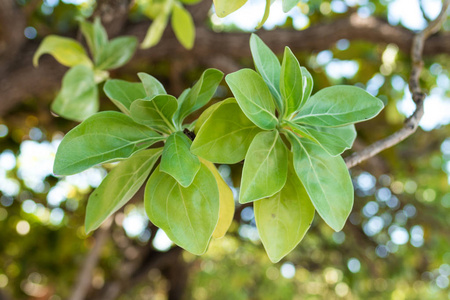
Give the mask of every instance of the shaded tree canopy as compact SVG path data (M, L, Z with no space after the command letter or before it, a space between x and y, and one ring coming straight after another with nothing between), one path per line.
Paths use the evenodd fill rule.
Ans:
M78 123L51 114L49 107L61 87L61 81L67 69L49 55L42 56L36 69L31 61L43 38L52 34L72 38L87 46L78 27L79 18L100 19L110 38L127 35L136 37L141 44L156 18L144 10L151 1L107 0L90 1L2 0L0 6L0 299L347 299L448 299L450 295L449 177L450 143L448 136L450 81L449 77L450 23L444 8L450 1L353 0L301 1L288 15L281 12L281 1L276 1L266 24L256 33L281 59L285 46L289 47L302 65L309 69L314 80L313 94L326 87L339 84L359 86L383 101L385 108L375 119L355 125L358 135L352 149L342 154L351 173L356 201L343 231L335 232L316 215L308 234L296 249L277 264L272 264L266 256L255 226L254 210L251 204L237 204L233 222L226 236L212 241L205 255L195 256L172 244L164 233L148 221L142 205L143 189L96 232L86 236L84 226L87 199L113 165L97 166L77 175L62 177L53 175L52 166L56 150L63 136ZM137 72L146 72L161 81L169 94L178 96L185 89L192 86L206 68L216 68L228 74L243 68L253 68L249 45L250 31L262 19L264 5L254 1L221 20L215 13L210 0L183 1L195 24L195 40L191 50L179 42L172 26L166 27L160 41L153 47L138 50L126 65L110 71L110 78L138 81ZM238 187L243 164L217 165L219 172L231 186ZM210 105L232 95L223 80ZM100 110L117 110L100 88Z

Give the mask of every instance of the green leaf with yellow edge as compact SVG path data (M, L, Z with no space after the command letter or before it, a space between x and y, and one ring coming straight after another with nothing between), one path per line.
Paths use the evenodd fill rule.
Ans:
M248 0L214 0L215 11L217 15L221 18L225 17L226 16L235 11L244 5L247 1Z
M33 62L34 66L38 66L38 61L40 57L44 54L49 54L53 56L58 62L66 66L71 67L78 65L84 65L92 68L92 62L87 55L83 47L76 40L69 38L62 37L54 35L49 35L43 39L38 49L35 53L33 58Z
M191 152L209 161L216 163L220 163L233 164L243 160L253 139L262 130L248 119L242 111L234 98L230 98L217 104L211 114L203 124L198 132L196 137L191 147Z
M83 171L95 165L119 159L124 159L130 157L133 153L146 148L159 141L164 140L164 137L147 127L134 122L130 117L122 113L111 111L104 111L91 116L66 134L60 144L56 153L53 171L56 175L72 175Z
M86 210L85 227L86 232L88 233L98 228L107 218L113 214L129 201L133 197L143 184L148 177L152 169L162 152L162 148L144 150L136 153L127 159L121 162L115 167L109 173L103 180L101 184L93 191L89 198Z
M173 7L173 10L171 18L171 22L174 33L180 43L187 49L192 49L195 39L195 26L191 15L186 9L185 10L181 4L175 3Z
M207 250L210 240L218 222L220 205L219 192L216 181L213 174L203 163L191 185L185 188L178 183L173 177L166 173L160 171L158 167L151 176L146 186L145 193L144 204L147 215L152 223L163 230L174 243L192 253L196 255L201 255Z
M294 161L294 166L296 173L303 184L308 194L318 213L327 224L336 231L340 231L344 226L347 219L352 209L354 196L351 178L345 163L341 156L331 156L317 144L304 138L301 138L292 132L288 131L288 137L291 143Z
M103 89L108 98L123 112L128 115L130 115L130 109L131 105L135 100L144 98L147 96L142 83L136 82L128 82L123 80L114 79L106 81L104 85Z
M262 19L258 24L256 28L256 29L260 29L264 24L267 20L269 16L270 12L270 7L272 3L272 0L266 0L266 4L264 14Z
M311 97L301 109L298 114L294 117L293 122L300 124L304 124L323 127L333 127L346 125L363 121L373 118L381 111L384 106L382 101L360 88L352 86L339 86L339 85L322 89Z
M258 73L250 69L242 69L238 71L227 75L226 80L233 94L242 110L245 114L254 124L263 129L270 130L276 128L278 121L275 115L275 106L270 92L264 81Z
M313 220L315 209L303 185L296 174L292 164L292 159L289 159L288 174L286 183L281 191L270 197L260 200L254 202L254 211L256 224L260 238L269 257L273 263L277 263L285 256L291 252L300 242L308 230Z
M137 123L148 126L158 131L166 133L174 132L175 130L173 125L172 118L177 108L178 104L176 98L170 95L158 95L149 100L145 99L140 99L133 101L130 108L131 116Z
M190 150L191 145L191 141L183 132L176 132L169 136L165 144L162 156L160 170L170 175L180 183L183 187L187 187L191 184L200 168L200 162L197 156L193 155Z
M201 163L208 167L209 170L211 171L215 178L218 186L220 203L219 210L219 219L216 227L212 236L217 239L223 237L226 233L231 225L234 216L235 210L235 205L233 193L230 188L226 183L216 168L213 163L212 163L200 158Z
M281 69L280 88L281 93L283 101L284 111L284 116L288 117L295 112L302 106L302 102L306 100L303 99L303 78L300 65L297 59L289 48L285 46L284 56Z
M288 151L278 132L279 131L263 131L256 135L251 144L246 155L242 175L240 190L240 195L239 202L243 204L272 196L281 190L286 182L288 162Z
M70 120L81 121L96 113L99 108L98 89L95 83L93 70L83 65L77 65L69 70L63 77L61 89L53 102L51 106L52 111L60 116Z

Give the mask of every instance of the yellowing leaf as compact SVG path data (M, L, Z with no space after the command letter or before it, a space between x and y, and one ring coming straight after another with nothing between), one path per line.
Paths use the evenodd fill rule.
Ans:
M195 26L192 17L189 12L180 5L174 5L171 20L172 27L175 34L180 43L187 49L192 49L194 44L195 36Z
M215 229L213 233L213 238L220 238L224 236L228 230L232 222L235 211L235 204L233 194L231 190L222 177L216 168L213 163L200 158L200 160L212 173L216 179L219 191L219 199L220 203L219 208L219 219Z
M92 68L92 63L86 53L84 49L78 42L72 39L51 35L45 38L40 45L33 58L33 62L34 66L38 66L38 61L40 57L44 54L50 54L60 63L66 66L70 67L81 64Z

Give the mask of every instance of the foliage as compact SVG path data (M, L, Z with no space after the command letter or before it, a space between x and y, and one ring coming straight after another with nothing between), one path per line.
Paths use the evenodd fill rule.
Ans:
M382 102L361 89L348 86L336 86L323 89L310 98L313 81L308 71L302 67L288 47L281 65L275 55L256 35L252 35L250 45L258 73L247 68L227 75L226 80L235 97L216 104L204 112L197 127L197 137L193 143L184 132L195 125L182 123L185 118L208 103L223 77L219 70L207 69L194 86L184 91L178 99L167 94L162 84L149 74L140 73L141 84L115 80L105 83L105 92L123 112L101 112L91 116L67 134L62 141L55 158L54 173L60 175L72 175L100 163L126 159L105 178L105 182L91 195L87 209L86 232L92 231L133 197L154 167L157 159L161 156L161 163L153 172L146 186L145 201L146 212L152 223L164 230L176 244L197 255L205 252L219 221L219 214L227 216L226 225L232 216L231 204L220 208L219 177L213 175L215 168L208 168L205 163L235 163L245 158L242 174L239 202L243 204L259 200L256 209L257 226L269 256L276 263L292 250L306 233L314 216L313 205L324 220L337 232L342 229L353 206L353 190L349 174L340 154L352 145L356 135L352 124L374 117L383 107ZM291 219L297 221L296 230L284 230L279 225ZM164 149L140 151L162 141ZM227 187L222 186L223 194L230 194ZM288 213L297 213L285 220ZM197 155L206 160L202 163ZM226 226L220 230L226 233Z
M126 36L115 38L109 41L105 30L98 19L93 23L81 20L79 25L88 45L92 58L89 58L82 45L75 40L53 35L47 36L42 42L35 54L33 60L34 65L37 66L40 56L44 54L50 54L62 64L71 68L64 76L61 89L52 104L52 111L65 118L72 120L81 121L97 112L99 108L98 89L97 85L109 78L109 74L108 70L115 69L127 63L133 55L137 45L137 41L136 37Z

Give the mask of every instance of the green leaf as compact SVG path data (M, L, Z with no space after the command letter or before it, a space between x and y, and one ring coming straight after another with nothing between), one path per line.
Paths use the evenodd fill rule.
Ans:
M297 5L300 1L298 0L283 0L282 4L283 12L287 13L288 12Z
M171 131L175 131L175 129L172 122L172 118L177 108L177 102L176 98L170 95L157 95L150 100L142 99L137 100L132 103L130 108L131 116L137 123L148 126L156 130L166 133L170 133Z
M65 118L70 120L81 121L97 112L99 107L98 90L94 80L94 72L89 68L83 65L77 65L69 70L63 77L61 90L56 97L51 106L52 111Z
M313 79L310 73L305 67L301 67L301 69L303 80L303 94L301 106L302 106L309 101L309 98L311 95L313 87ZM300 106L299 110L301 108Z
M183 132L176 132L170 135L165 144L160 166L160 170L170 175L180 183L184 187L188 187L193 181L200 168L201 163L197 157L190 152L191 141Z
M122 113L110 111L104 111L96 114L88 118L65 135L59 146L57 151L53 170L56 175L70 175L78 173L87 169L97 164L103 163L117 159L124 159L129 157L135 152L146 148L159 141L163 140L163 137L147 127L136 123L128 116Z
M202 1L203 0L180 0L180 2L186 4L191 5L196 4Z
M108 37L106 31L102 25L99 18L95 18L94 24L86 21L80 21L80 29L85 38L87 43L95 62L98 62L99 55L102 51L102 50L108 42Z
M204 123L201 127L191 147L191 152L211 162L218 163L233 164L243 160L252 141L255 135L262 130L247 118L233 98L230 98L220 103L220 104L211 115Z
M289 138L291 142L294 155L294 167L297 174L304 186L309 196L317 211L327 224L336 231L340 231L343 227L352 209L354 196L352 182L348 171L344 161L341 156L331 156L317 144L306 139L302 139L293 133L289 131Z
M103 89L108 98L123 112L128 115L130 115L130 109L132 102L138 99L142 99L146 97L146 93L142 84L143 83L139 83L129 82L121 80L114 79L106 81Z
M285 256L291 252L300 242L308 230L313 220L315 211L310 199L303 185L296 175L292 165L292 160L290 160L288 170L288 175L286 183L282 190L271 197L254 202L255 220L259 235L266 251L270 259L273 263L277 263Z
M144 202L147 215L152 223L162 229L174 243L192 253L196 255L200 255L204 253L208 246L212 235L218 222L219 214L219 193L215 179L213 175L203 163L192 184L186 188L182 187L172 176L160 171L158 167L150 177L145 190L145 198Z
M213 237L217 239L224 236L228 230L233 220L234 215L235 211L235 205L233 193L230 188L226 183L212 162L201 159L200 160L203 164L208 167L208 168L214 176L218 185L220 205L219 206L219 217L217 225L213 233Z
M133 197L143 184L148 177L152 169L162 152L162 148L144 150L136 153L129 158L119 163L104 179L97 189L90 195L86 210L85 226L86 234L98 228L107 218L113 214L129 201Z
M200 129L203 125L209 118L214 111L221 106L223 102L218 102L208 107L199 117L196 121L195 126L194 133L197 135ZM229 99L223 100L226 101L232 98L227 98Z
M293 113L297 111L302 105L303 99L303 78L300 65L297 59L292 52L287 46L285 49L284 56L281 69L280 88L283 101L284 105L284 116L289 117Z
M141 48L143 49L147 49L156 45L160 41L168 22L168 14L162 13L161 13L153 21L151 25L148 30L143 42L142 41Z
M268 197L272 196L281 190L286 183L288 160L288 152L284 144L279 135L278 131L264 131L257 134L252 142L246 155L242 174L239 203L246 203Z
M275 106L270 92L260 75L250 69L242 69L238 71L227 75L226 80L239 105L247 117L255 123L259 127L263 129L270 130L276 128L278 121L275 115Z
M272 0L266 0L266 4L264 14L262 19L257 26L256 29L260 29L264 24L267 20L269 16L270 12L270 7L272 3Z
M281 68L279 60L276 56L270 49L256 34L252 34L250 40L250 47L256 69L263 79L269 88L270 91L274 97L278 109L281 113L283 110L283 104L281 99L280 90L280 78Z
M332 127L345 125L363 121L373 118L383 109L383 102L362 89L351 86L333 86L321 90L311 97L295 118L292 120L297 123L326 127Z
M38 61L40 57L44 54L50 54L60 63L66 66L70 67L78 65L84 65L88 67L92 67L92 63L86 53L84 49L78 42L73 39L52 35L50 35L44 38L35 54L33 58L33 65L38 67Z
M200 78L197 82L187 93L183 93L178 100L179 106L174 118L177 124L180 125L186 116L199 109L208 103L215 93L216 90L223 78L223 73L216 69L208 69L204 71Z
M346 150L351 148L356 137L356 132L354 124L338 127L320 127L304 126L298 125L294 123L289 123L294 132L311 140L319 145L332 156L336 156L339 155Z
M112 40L103 48L99 55L98 63L97 63L95 68L105 70L114 69L124 65L130 60L135 52L137 45L137 40L135 37L127 36L122 36L124 37L119 37Z
M226 16L235 11L244 5L247 1L248 0L214 0L215 11L218 17L222 18Z
M153 97L158 95L167 94L164 87L156 78L149 74L140 72L138 75L143 85L148 97L153 98Z
M189 12L180 5L176 3L173 7L173 11L171 19L172 27L174 31L175 35L180 43L187 49L192 49L195 39L195 26L192 17Z

